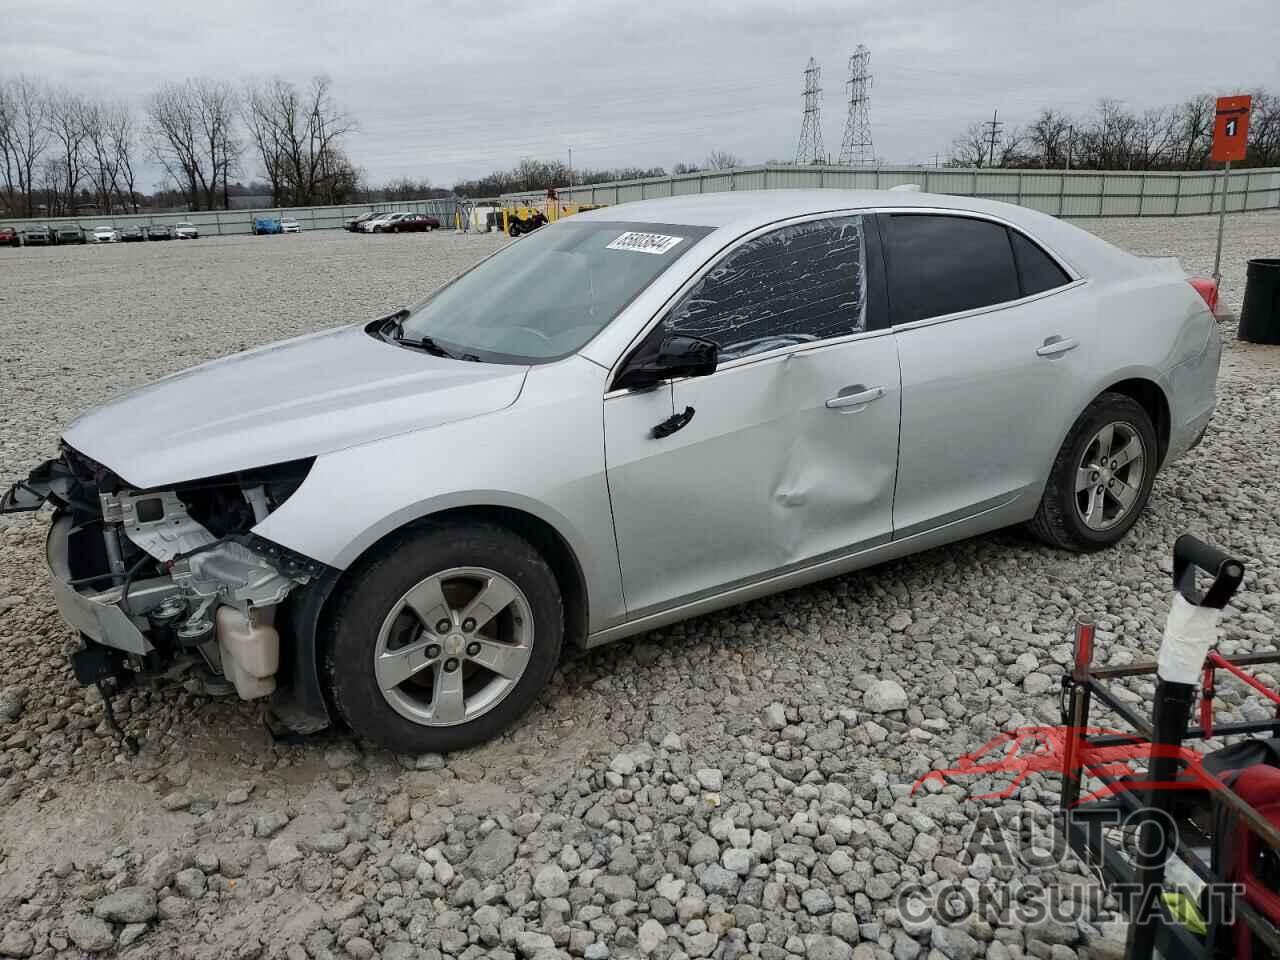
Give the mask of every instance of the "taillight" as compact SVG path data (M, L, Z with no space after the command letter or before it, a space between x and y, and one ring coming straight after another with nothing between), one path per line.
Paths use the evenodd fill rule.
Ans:
M1218 282L1213 279L1200 277L1188 278L1188 282L1200 295L1211 313L1216 314L1219 296Z

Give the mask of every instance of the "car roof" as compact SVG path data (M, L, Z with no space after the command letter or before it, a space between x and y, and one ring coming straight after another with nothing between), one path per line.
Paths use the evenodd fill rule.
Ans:
M575 214L573 220L621 221L711 227L726 235L739 235L780 220L819 213L872 208L918 208L942 210L959 214L967 212L999 218L1015 225L1068 261L1082 276L1111 272L1133 256L1062 220L1023 206L976 198L899 190L772 189L719 192L627 202Z

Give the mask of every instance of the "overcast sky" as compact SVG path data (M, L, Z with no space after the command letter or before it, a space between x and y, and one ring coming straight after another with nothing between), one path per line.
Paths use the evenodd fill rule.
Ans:
M1085 112L1102 96L1120 97L1136 108L1176 101L1200 92L1229 93L1261 84L1280 91L1279 0L1100 2L897 0L872 4L858 0L674 2L670 0L546 0L503 3L490 0L385 0L371 4L325 0L152 0L0 0L0 72L28 72L88 93L120 95L139 105L162 80L203 74L235 81L277 73L301 83L318 71L332 76L336 97L360 125L347 150L372 183L407 174L440 185L516 164L522 157L566 157L572 148L574 167L654 166L702 160L711 149L728 150L748 162L793 159L800 126L804 66L813 55L823 69L822 131L827 152L838 153L844 125L847 58L860 41L872 49L872 126L877 154L889 162L931 162L970 121L988 119L995 108L1010 125L1025 122L1044 104ZM245 178L258 173L246 155Z

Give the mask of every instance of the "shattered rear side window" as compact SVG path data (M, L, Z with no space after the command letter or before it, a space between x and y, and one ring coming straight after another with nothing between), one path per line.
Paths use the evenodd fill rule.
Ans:
M791 345L849 335L866 329L865 249L862 217L853 216L809 222L783 227L743 244L723 259L679 302L663 323L668 331L709 338L718 343L722 361Z

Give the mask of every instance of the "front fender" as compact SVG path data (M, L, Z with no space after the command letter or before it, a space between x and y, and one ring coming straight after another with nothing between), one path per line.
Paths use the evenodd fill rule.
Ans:
M604 468L603 403L604 370L584 359L576 357L532 369L519 399L510 407L482 416L372 442L318 457L304 484L254 530L259 535L333 567L346 569L386 535L416 520L448 510L469 507L500 507L524 512L554 528L573 553L587 583L589 630L594 631L615 625L625 617L612 516Z

